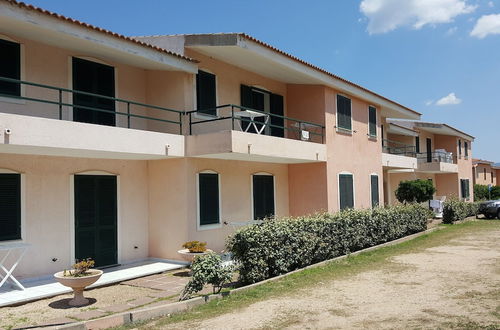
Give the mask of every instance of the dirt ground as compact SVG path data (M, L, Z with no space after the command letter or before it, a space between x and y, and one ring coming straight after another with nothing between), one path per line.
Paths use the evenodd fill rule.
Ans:
M445 241L440 246L419 250L411 254L402 254L392 258L381 268L363 272L353 277L320 283L311 289L304 289L287 296L255 303L245 308L210 319L201 321L187 321L166 326L178 329L232 329L287 328L296 329L339 328L401 329L406 328L469 328L486 326L490 329L500 329L500 229L497 225L495 230L469 233L461 237Z

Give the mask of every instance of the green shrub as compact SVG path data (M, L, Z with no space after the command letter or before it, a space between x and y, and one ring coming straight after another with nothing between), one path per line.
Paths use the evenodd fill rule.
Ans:
M192 277L185 287L181 295L179 300L184 300L190 298L192 294L196 293L202 290L206 284L211 284L213 288L213 293L218 293L222 290L223 285L231 281L233 270L232 266L224 265L220 256L213 252L204 255L196 256L191 266Z
M493 200L500 199L500 186L494 186L492 187L490 192L488 191L488 187L489 186L485 185L476 184L475 186L474 184L474 199L478 201L485 200Z
M455 198L451 198L444 202L443 209L443 223L450 224L454 223L454 222L462 220L468 217L477 215L479 207L479 202L467 202L461 201Z
M436 191L431 181L427 180L418 179L416 180L401 181L395 193L398 200L400 203L406 202L410 203L415 202L420 203L428 201L433 198L433 195Z
M229 238L227 242L227 250L231 252L235 261L239 264L239 269L240 280L244 283L253 283L298 269L309 265L368 247L383 243L411 234L425 230L427 222L428 211L417 204L410 204L385 208L377 208L370 210L346 210L333 214L324 213L301 217L280 219L242 228Z

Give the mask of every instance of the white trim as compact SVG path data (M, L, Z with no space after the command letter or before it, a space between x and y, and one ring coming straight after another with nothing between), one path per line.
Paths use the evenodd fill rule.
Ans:
M116 236L117 242L117 263L120 264L121 262L121 251L122 245L120 232L121 228L121 195L120 191L121 183L120 175L104 171L93 170L87 171L70 174L69 193L70 193L69 200L69 229L70 255L70 262L69 266L75 262L75 213L74 184L74 179L75 175L101 175L116 176L116 184L117 214L116 212L117 220Z
M216 109L216 114L214 115L200 113L198 112L197 95L197 77L196 79L198 72L194 76L194 100L193 104L195 105L194 110L197 110L194 114L194 118L203 120L212 119L218 118L219 116L220 109ZM199 68L197 72L201 71L211 74L215 76L215 88L216 108L220 103L219 104L218 87L218 76L212 71L207 69Z
M254 207L254 202L253 193L254 189L253 184L253 178L255 175L266 176L272 176L273 178L273 192L274 212L274 216L278 215L277 214L277 201L276 196L277 198L276 191L276 178L274 174L267 172L255 172L257 173L252 173L250 176L250 196L251 204L250 202L251 212L251 220L255 220Z
M197 207L196 206L197 213L197 219L196 221L197 231L201 231L214 229L218 229L222 227L222 209L221 186L221 174L213 170L202 170L196 173L196 197ZM204 173L213 174L217 174L218 178L218 188L219 216L218 223L203 225L200 224L200 202L199 179L199 175Z
M377 140L378 138L378 125L379 121L378 120L377 107L374 106L369 104L367 108L368 120L368 131L367 135L369 139ZM371 135L370 132L370 108L374 108L375 110L375 135ZM352 119L352 112L351 114L351 121Z
M338 208L339 212L341 210L340 205L340 175L345 175L343 174L351 175L353 180L353 210L356 206L356 201L355 182L355 177L353 173L346 171L342 171L337 174L337 190Z
M20 218L21 233L20 231L21 238L12 240L0 241L3 245L5 243L22 242L26 242L26 182L25 173L20 172L13 170L5 168L0 168L0 174L20 174L20 185L21 219Z
M370 192L370 207L373 208L372 202L373 198L372 191L372 184L371 180L372 176L377 176L378 188L378 205L379 207L381 205L380 200L380 176L376 173L370 173L369 176L370 182L369 180Z
M350 134L354 133L353 121L352 100L352 98L342 93L336 93L335 98L335 106L336 126L336 132L341 133L345 133ZM338 121L339 117L338 112L338 97L339 95L346 98L350 100L350 113L351 129L348 129L340 127Z

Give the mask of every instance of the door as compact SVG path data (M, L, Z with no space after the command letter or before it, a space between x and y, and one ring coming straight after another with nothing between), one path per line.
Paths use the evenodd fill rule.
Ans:
M79 91L111 97L115 97L115 86L114 68L110 66L90 61L77 58L73 58L73 65L72 69L73 77L73 89ZM104 125L115 126L115 101L100 97L73 93L73 104L76 105L73 110L73 121Z
M75 224L75 258L79 260L91 258L95 261L95 266L98 267L108 266L117 264L117 181L116 176L106 175L74 175Z
M241 105L253 109L272 114L278 116L271 116L269 119L268 124L263 133L273 136L284 137L284 120L282 117L284 114L284 104L283 97L280 95L271 93L264 90L252 87L241 85ZM249 123L242 120L242 127L244 131L249 124ZM255 118L255 122L264 122L264 118ZM253 127L249 127L248 132L257 133ZM260 123L256 125L259 127Z
M253 175L253 206L254 220L258 220L275 216L274 187L274 176L270 175Z
M430 138L427 138L426 141L426 146L427 158L427 162L432 162L432 143Z

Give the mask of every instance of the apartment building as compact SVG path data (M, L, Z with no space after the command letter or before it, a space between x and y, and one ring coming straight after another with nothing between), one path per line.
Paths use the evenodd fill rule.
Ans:
M46 275L70 266L75 259L93 257L99 267L125 263L149 257L179 259L177 252L184 241L205 240L214 251L222 251L226 237L235 230L235 224L275 216L301 215L321 211L333 212L345 208L365 208L394 202L393 191L398 179L418 177L433 178L440 194L459 194L463 180L471 180L471 136L445 125L419 123L420 113L281 51L248 35L238 33L141 37L126 37L16 1L0 1L0 134L0 244L22 242L32 244L16 273L21 278ZM389 149L388 140L404 143L420 135L422 140L432 139L423 162L417 151L401 154ZM440 148L455 153L451 161L436 154Z
M473 191L472 186L473 180L472 169L472 144L474 137L448 125L444 124L415 121L400 121L391 119L385 123L384 142L384 161L388 164L384 173L384 182L387 202L390 204L395 202L395 191L400 181L404 180L425 179L432 181L436 189L435 197L440 198L444 196L450 197L454 196L463 200L473 200Z
M498 176L500 169L494 162L485 160L477 159L473 159L472 162L473 180L473 184L488 185L496 186L500 184Z

